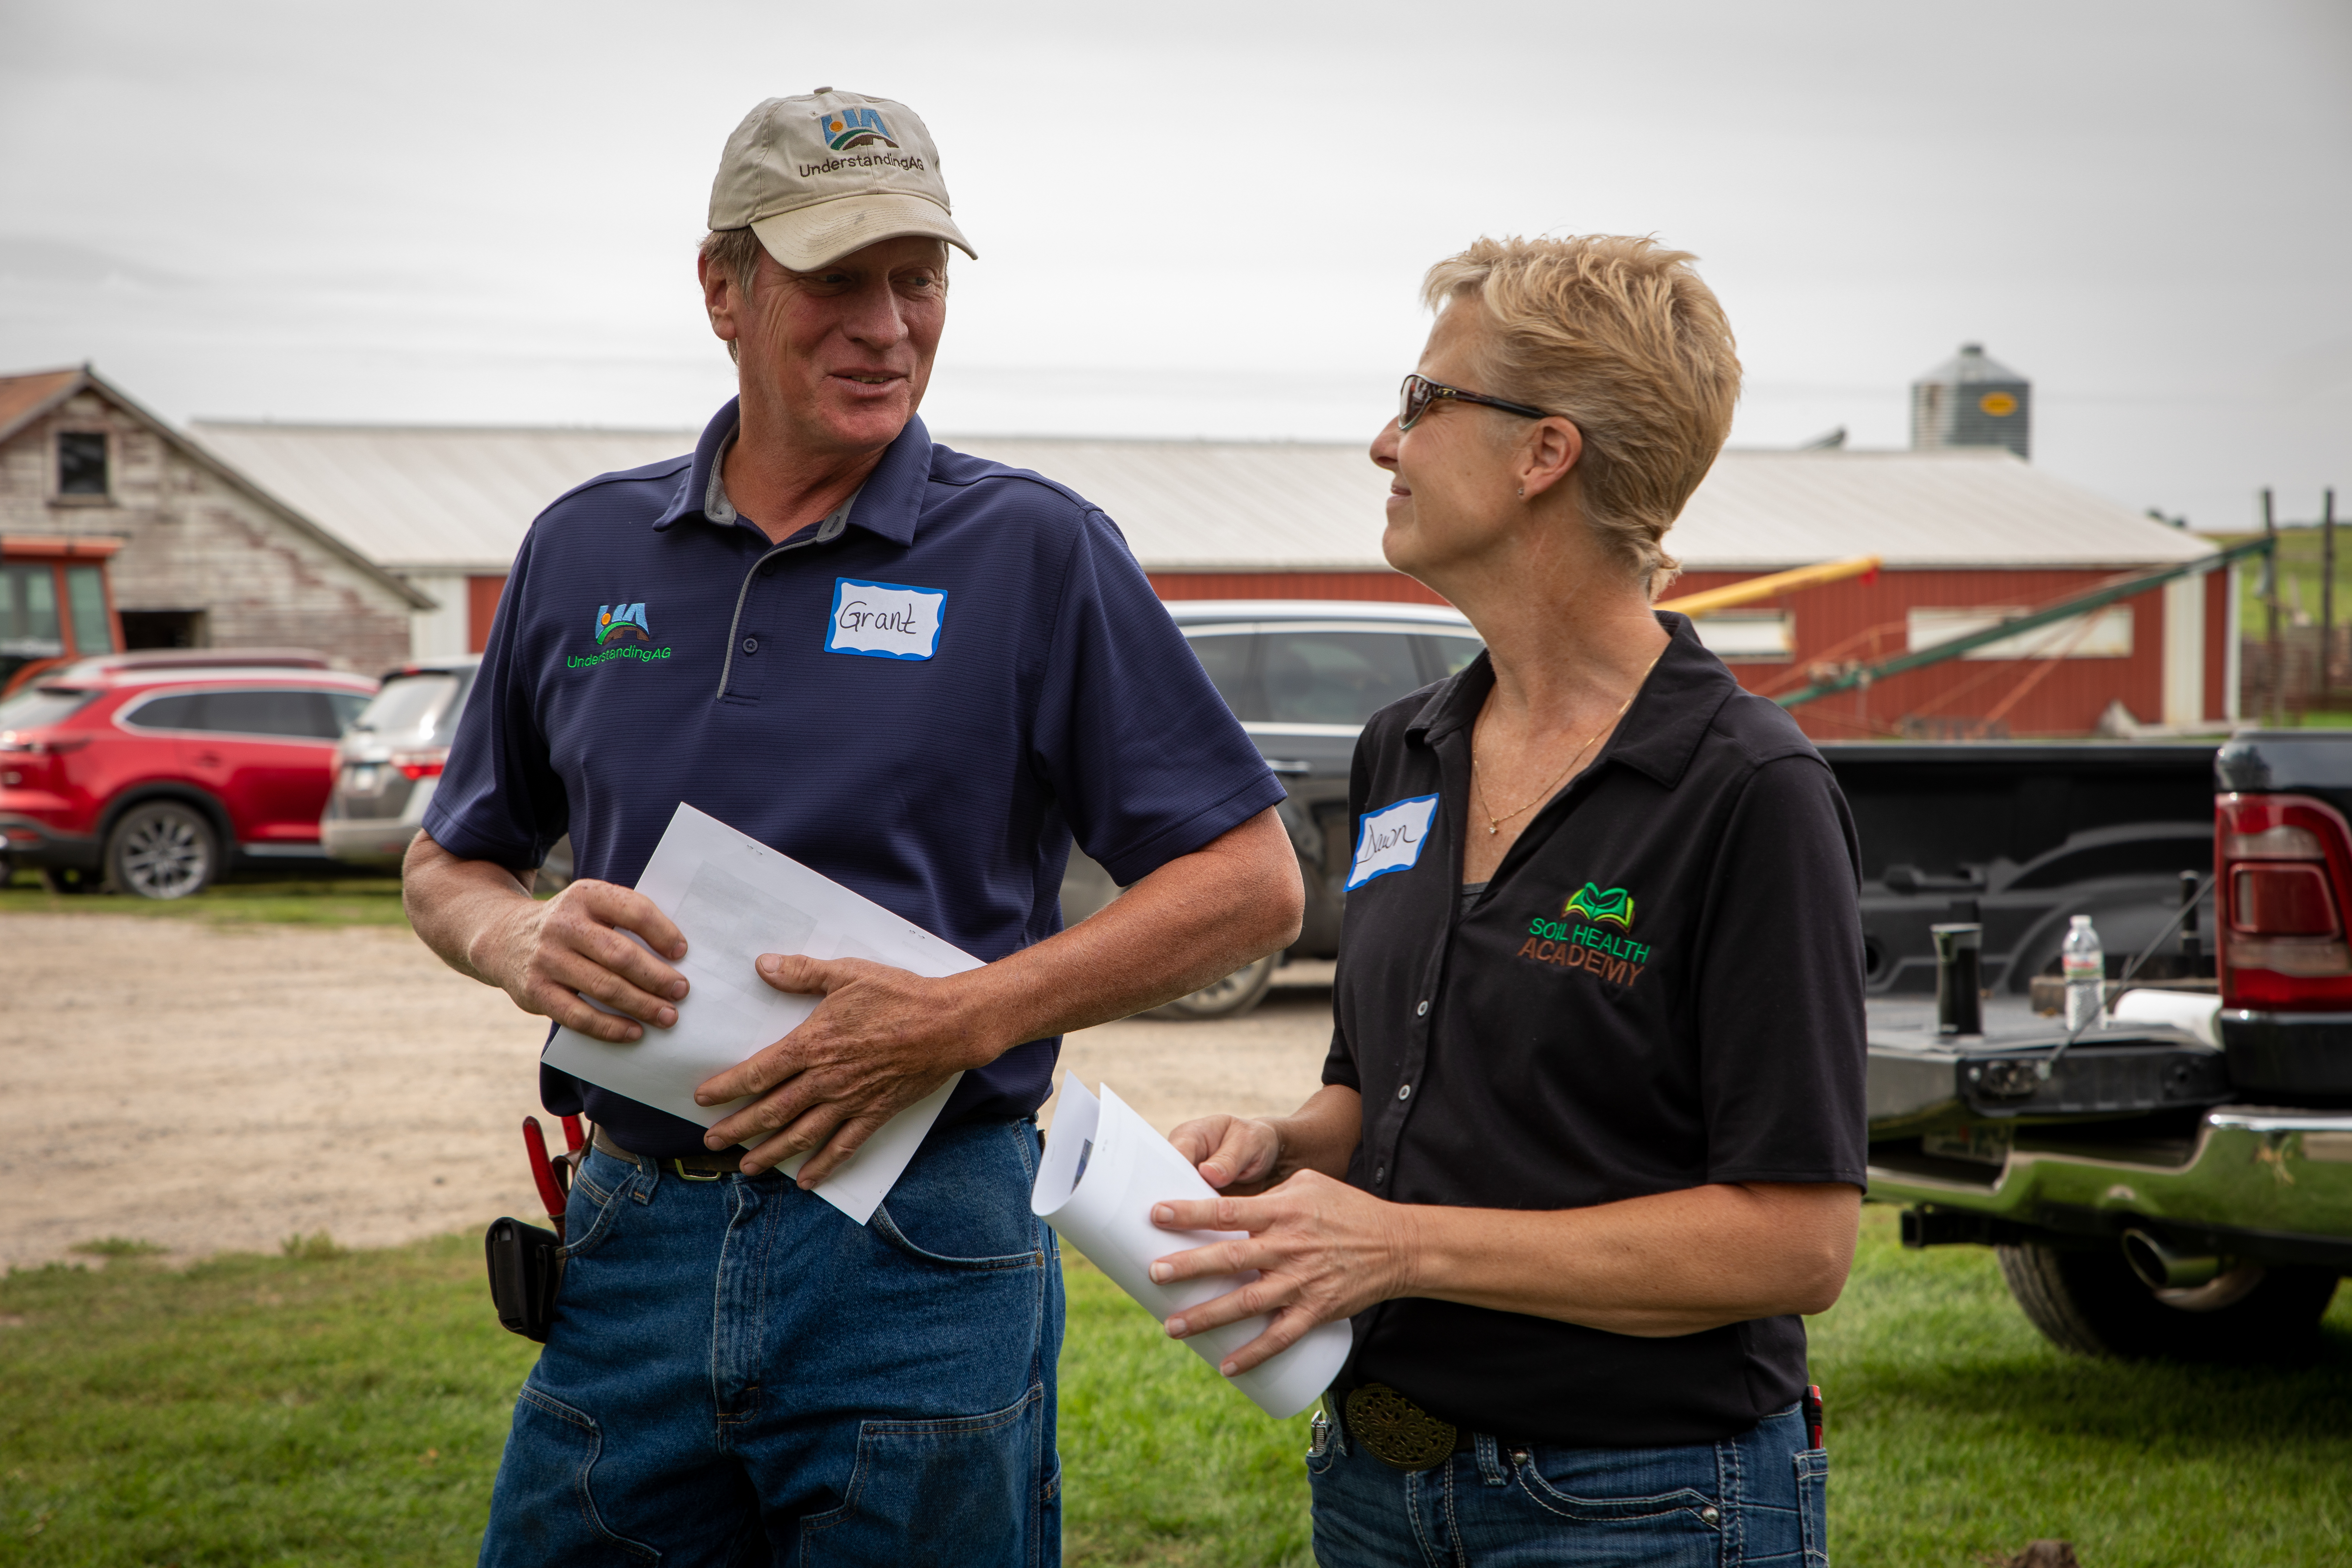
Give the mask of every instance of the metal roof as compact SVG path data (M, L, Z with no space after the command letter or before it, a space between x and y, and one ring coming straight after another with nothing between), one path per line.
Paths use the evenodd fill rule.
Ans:
M1665 542L1689 570L1769 570L1873 552L1891 569L2119 567L2192 560L2212 552L2210 543L2062 480L1995 448L1926 451L1725 451ZM205 447L385 567L503 573L532 517L562 490L598 474L638 466L690 450L695 431L334 426L198 421L192 429ZM943 436L945 445L1046 475L1091 500L1116 521L1146 567L1164 571L1386 570L1380 548L1388 481L1360 443L1281 443Z
M584 479L679 455L691 449L696 432L569 428L350 426L198 420L189 429L203 446L388 569L411 573L436 568L493 574L506 572L531 520L553 499Z

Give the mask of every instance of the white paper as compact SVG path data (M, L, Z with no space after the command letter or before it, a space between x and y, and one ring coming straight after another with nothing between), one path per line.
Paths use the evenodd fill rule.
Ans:
M681 928L689 952L676 967L690 984L673 1028L647 1027L639 1041L616 1045L559 1027L541 1060L581 1079L709 1127L751 1101L748 1096L714 1107L696 1104L695 1087L781 1038L811 1016L821 997L778 993L759 977L754 963L763 953L803 954L816 959L864 958L935 978L979 968L981 962L909 921L687 804L679 805L636 888ZM962 1075L958 1073L880 1128L814 1192L863 1226L907 1166ZM804 1152L777 1166L791 1175L810 1157Z
M1217 1194L1171 1144L1104 1084L1099 1100L1071 1075L1064 1084L1033 1195L1033 1211L1160 1321L1255 1280L1255 1271L1160 1284L1150 1279L1150 1264L1160 1257L1244 1235L1241 1232L1174 1231L1153 1225L1150 1212L1157 1203L1214 1198ZM1312 1405L1338 1373L1351 1346L1351 1326L1345 1320L1318 1325L1297 1342L1257 1367L1227 1380L1270 1415L1286 1419ZM1213 1367L1264 1331L1268 1320L1258 1317L1192 1335L1182 1341Z

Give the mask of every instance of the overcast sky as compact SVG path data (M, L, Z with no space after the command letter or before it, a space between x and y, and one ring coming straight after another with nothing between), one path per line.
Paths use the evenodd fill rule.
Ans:
M2352 486L2352 10L2343 0L2181 4L1423 4L952 5L287 4L0 0L0 370L88 361L161 415L377 422L698 426L731 390L731 370L699 314L691 263L720 145L752 102L826 84L906 100L928 121L976 263L956 259L950 326L925 415L935 431L1369 439L1427 329L1414 295L1422 269L1481 233L1642 231L1696 252L1738 331L1748 378L1734 443L1790 446L1841 424L1867 447L1907 442L1906 384L1971 340L2035 382L2037 463L2133 507L2158 506L2208 529L2243 527L2265 482L2291 518L2315 514L2321 485Z

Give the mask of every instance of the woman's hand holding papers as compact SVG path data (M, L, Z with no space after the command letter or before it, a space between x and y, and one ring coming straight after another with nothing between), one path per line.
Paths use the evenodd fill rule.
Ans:
M1295 1343L1318 1324L1349 1317L1381 1300L1413 1293L1417 1252L1412 1209L1378 1199L1318 1171L1303 1169L1264 1195L1159 1204L1153 1208L1153 1223L1170 1230L1247 1230L1248 1236L1170 1255L1151 1265L1151 1278L1160 1282L1255 1270L1259 1278L1244 1287L1166 1321L1169 1335L1180 1338L1263 1314L1270 1319L1266 1331L1223 1362L1219 1370L1228 1377L1255 1367Z
M761 979L780 992L824 996L815 1012L782 1039L697 1088L697 1102L714 1106L747 1094L761 1098L709 1129L705 1142L715 1151L768 1132L775 1134L742 1154L745 1173L761 1172L805 1151L815 1151L796 1174L799 1186L813 1189L890 1119L936 1089L950 1074L992 1060L1004 1044L969 1022L969 1013L951 1000L967 977L931 978L857 958L821 961L797 955L767 954L757 962Z

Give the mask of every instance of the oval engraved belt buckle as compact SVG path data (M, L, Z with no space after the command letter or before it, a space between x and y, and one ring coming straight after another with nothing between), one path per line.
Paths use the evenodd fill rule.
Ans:
M1382 1462L1403 1471L1421 1471L1444 1460L1454 1451L1459 1431L1453 1424L1433 1416L1397 1391L1384 1384L1370 1382L1349 1392L1344 1404L1348 1435Z

